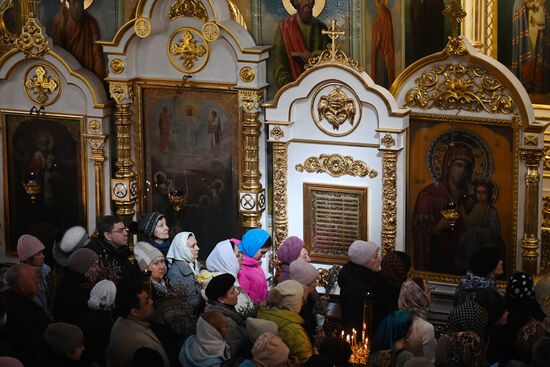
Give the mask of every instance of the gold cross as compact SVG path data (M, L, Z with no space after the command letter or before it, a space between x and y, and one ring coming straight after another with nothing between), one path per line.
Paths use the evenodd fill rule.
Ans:
M341 31L336 28L336 20L333 19L331 23L331 27L328 31L324 30L322 30L322 34L327 34L330 39L332 40L331 49L332 57L334 58L336 52L337 44L336 46L336 41L340 35L345 35L345 31Z
M466 17L467 13L462 8L460 0L452 0L445 8L445 10L441 13L448 18L451 24L451 36L459 36L459 30L458 28L461 21Z
M49 78L46 74L46 70L40 65L36 70L34 76L26 81L25 85L28 89L32 89L37 95L37 100L41 103L45 103L48 98L48 94L54 91L58 86L57 82L53 78Z

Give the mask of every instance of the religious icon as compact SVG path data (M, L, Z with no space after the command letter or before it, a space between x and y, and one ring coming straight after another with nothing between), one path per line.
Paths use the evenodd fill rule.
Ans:
M391 13L387 6L388 0L375 0L377 12L372 30L371 65L371 76L377 84L389 88L395 79L395 52L393 26Z

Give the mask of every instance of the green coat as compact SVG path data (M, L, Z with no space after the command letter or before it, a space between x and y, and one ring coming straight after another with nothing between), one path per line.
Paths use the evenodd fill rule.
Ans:
M297 356L303 365L313 354L313 349L305 329L301 326L304 322L303 318L296 313L288 310L261 307L257 316L258 318L272 321L278 325L278 334L286 345L288 346L291 355Z

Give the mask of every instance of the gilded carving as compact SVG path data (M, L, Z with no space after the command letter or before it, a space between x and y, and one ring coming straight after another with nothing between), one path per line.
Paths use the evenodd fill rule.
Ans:
M14 7L13 0L7 0L0 4L0 47L5 46L13 46L17 38L17 35L10 32L7 27L4 20L4 16L8 11Z
M529 134L525 133L524 136L524 145L527 146L537 146L538 144L538 135L534 134Z
M125 68L125 62L118 58L114 58L116 59L111 60L109 67L112 73L119 74L123 72Z
M545 146L544 149L544 170L550 170L550 146Z
M105 158L103 149L105 142L105 136L101 135L86 135L86 137L90 146L92 154L90 160L97 162L104 162ZM97 181L96 184L97 186Z
M331 124L334 130L338 130L341 125L347 120L353 127L356 110L353 98L348 97L342 90L342 86L335 86L332 92L325 96L321 96L317 107L320 119L326 118Z
M37 24L35 18L29 18L22 30L21 35L17 39L15 43L17 49L25 54L25 58L42 58L45 53L49 51L49 46L46 37L43 35L41 27Z
M99 133L101 130L101 125L99 121L97 120L91 120L88 125L88 128L91 133Z
M241 68L239 75L240 78L243 82L248 83L252 82L255 78L255 74L254 70L250 67L248 66L244 66L246 67Z
M240 104L245 112L260 111L260 104L262 100L263 96L261 92L253 90L239 90L239 98Z
M208 42L212 42L216 41L219 37L220 36L220 32L219 28L217 24L213 22L206 22L202 27L202 32L204 37Z
M415 81L416 87L410 89L406 95L406 106L427 109L435 108L443 110L455 109L476 112L485 111L492 114L517 114L515 103L512 96L502 83L487 71L476 66L457 64L440 64L425 72Z
M525 162L528 167L531 166L538 168L538 166L544 154L544 150L534 149L523 149L519 152L521 157Z
M53 69L47 65L42 65L38 66L33 66L27 71L25 79L25 95L34 103L41 106L45 106L54 103L60 92L60 84L59 77ZM33 71L34 75L30 76Z
M172 20L178 17L193 17L202 21L203 22L208 22L208 13L206 8L203 3L199 0L175 0L173 4L171 5L168 16L169 20Z
M454 36L449 38L449 40L446 45L445 50L448 56L462 56L466 54L467 53L467 49L465 44L460 36Z
M207 42L202 37L202 35L195 30L190 28L183 28L176 31L172 36L169 42L169 54L171 63L179 70L185 73L194 73L200 70L206 63L209 50ZM180 61L184 62L182 63L178 62L176 58Z
M274 169L273 174L274 183L273 202L274 241L275 250L278 250L279 247L288 236L287 195L288 154L288 147L286 143L273 143L273 165Z
M339 154L322 154L318 157L310 157L305 160L303 164L297 164L295 167L296 171L300 172L304 172L304 170L310 173L327 173L334 177L340 177L346 175L357 177L364 177L368 175L371 179L377 177L378 173L375 169L370 169L366 163L360 160L354 160L352 156L343 156Z
M381 140L382 145L389 149L390 148L396 145L396 142L392 135L388 133L386 133L384 137Z
M141 17L137 19L136 20L134 24L134 31L137 36L141 38L146 38L150 35L152 30L152 26L150 20L146 18Z
M283 138L284 136L284 132L279 126L275 126L270 132L270 136L276 140L279 140Z
M110 94L116 102L119 105L126 101L130 100L132 97L132 89L127 83L123 82L111 82L109 85Z
M383 255L395 249L396 241L397 206L397 157L400 151L384 151L382 161L383 189L382 198L383 202L382 213L382 251Z
M245 19L241 12L235 3L231 0L227 0L227 4L228 4L231 15L232 18L242 27L246 30L248 30L247 25L245 21Z
M542 227L544 227L550 229L550 196L544 196L543 199L543 207L542 212L543 216L542 221Z
M336 21L332 20L331 28L327 31L323 31L323 34L327 34L332 41L323 52L317 56L310 58L304 68L307 69L318 66L328 64L340 64L351 68L359 73L363 73L364 69L360 67L358 61L348 57L340 48L336 41L340 35L345 35L345 33L336 28Z
M461 21L465 18L467 14L463 9L460 0L454 0L447 4L443 12L443 15L448 18L451 24L451 36L457 36L459 33L459 26Z

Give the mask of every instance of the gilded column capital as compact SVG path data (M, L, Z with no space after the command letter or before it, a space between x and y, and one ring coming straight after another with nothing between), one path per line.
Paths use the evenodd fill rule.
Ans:
M123 104L128 104L133 102L133 90L131 84L127 82L109 82L109 91L112 97L118 105Z
M104 162L105 160L104 151L104 147L106 136L102 135L87 134L83 136L86 138L91 149L91 155L90 159L95 162Z
M263 99L263 92L259 90L239 90L239 102L241 107L245 113L259 113L261 110L261 103Z
M544 150L534 149L521 149L520 152L520 156L525 162L527 166L534 166L538 167L542 158L543 158L544 154Z

